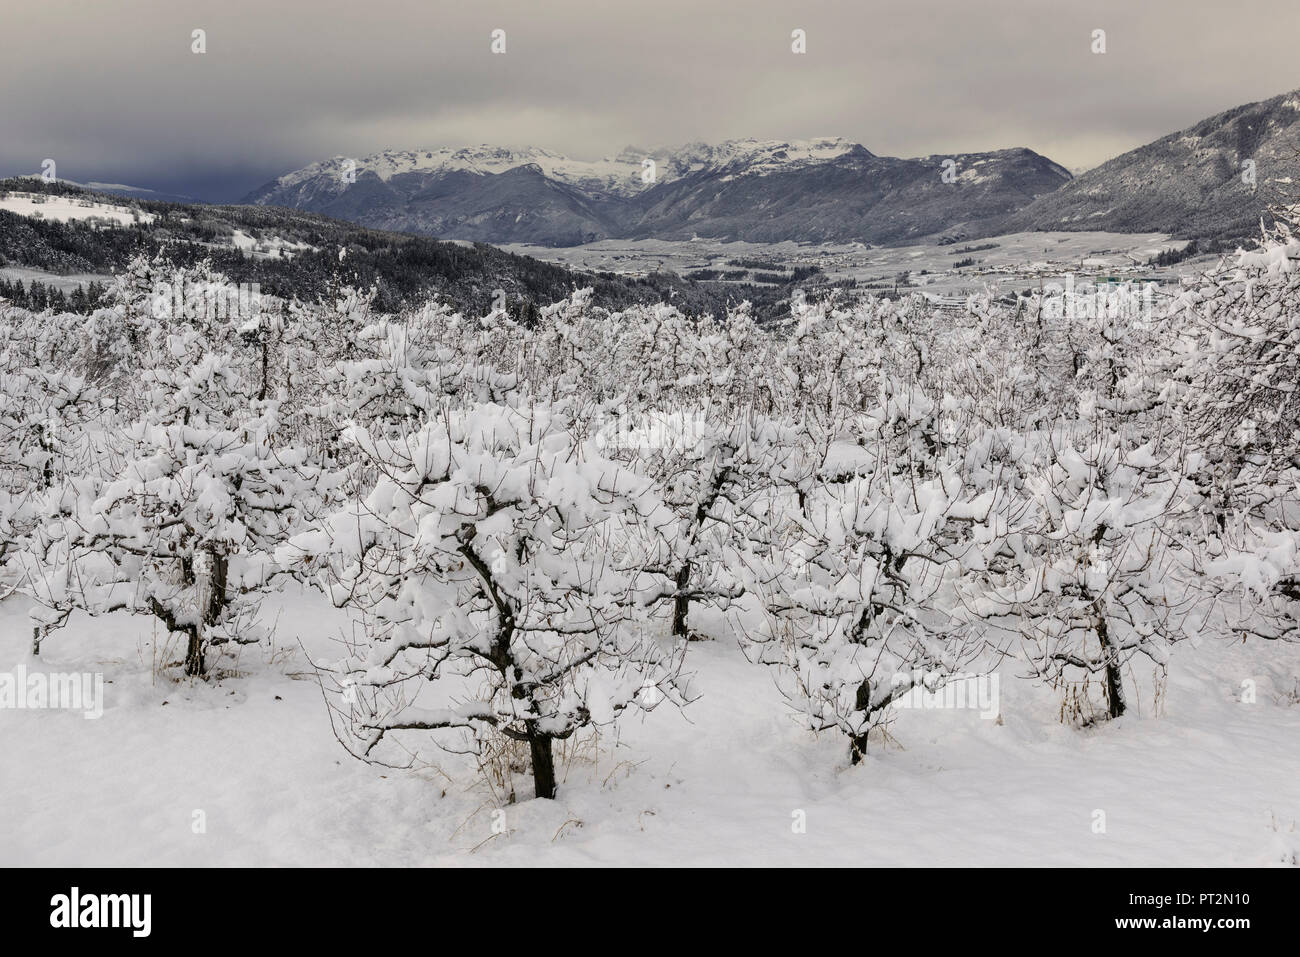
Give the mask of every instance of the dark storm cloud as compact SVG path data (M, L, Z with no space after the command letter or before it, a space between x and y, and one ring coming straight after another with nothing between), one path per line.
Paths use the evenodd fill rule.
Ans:
M38 171L42 158L55 157L63 178L134 183L208 198L234 196L313 159L384 149L470 144L537 145L591 159L631 144L651 146L740 137L846 136L878 153L905 156L1025 145L1072 167L1088 166L1225 108L1300 86L1292 52L1296 0L1249 0L1230 6L1204 0L970 0L863 0L856 2L751 0L604 2L561 0L388 0L247 2L243 0L127 0L113 4L48 0L7 9L0 44L0 173ZM491 55L489 33L506 29L507 54ZM808 54L790 53L790 32L807 31ZM1106 29L1108 53L1090 53L1091 32ZM191 31L207 32L207 54L191 54Z

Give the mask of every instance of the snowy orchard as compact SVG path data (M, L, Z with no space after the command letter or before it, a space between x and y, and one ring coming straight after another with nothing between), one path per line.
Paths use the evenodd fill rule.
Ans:
M410 767L428 747L475 751L525 746L537 796L556 795L553 743L657 707L683 707L710 690L691 681L691 645L723 619L807 729L841 735L855 764L902 697L1016 660L1025 676L1061 690L1063 719L1081 723L1119 716L1140 702L1143 674L1177 667L1177 642L1202 635L1289 641L1300 633L1300 246L1286 229L1185 286L1150 318L1063 318L1032 299L1010 305L976 298L962 316L933 309L923 298L796 301L788 323L761 327L741 303L724 316L693 319L664 304L607 313L580 290L525 327L501 312L469 318L435 302L399 315L377 315L367 292L347 289L325 304L263 300L231 311L196 296L159 311L156 289L229 286L223 276L138 259L117 282L111 305L89 318L0 308L0 596L18 591L33 598L36 652L72 613L148 615L185 646L172 667L195 679L213 673L232 646L265 638L260 598L290 579L314 586L358 623L337 657L315 662L339 741L365 760Z

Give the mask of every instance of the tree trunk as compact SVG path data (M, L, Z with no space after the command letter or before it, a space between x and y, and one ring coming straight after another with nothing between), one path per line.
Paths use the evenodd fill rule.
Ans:
M552 738L548 735L539 734L529 729L529 741L535 790L535 796L539 798L554 799L557 792L552 745Z
M202 638L199 628L193 627L188 632L189 637L184 665L184 673L191 677L202 677L206 671Z
M205 653L205 633L207 629L218 623L226 602L226 591L228 572L228 557L215 548L208 546L195 553L193 566L196 598L200 621L190 632L185 664L185 673L190 676L201 676L206 672Z
M857 688L855 698L855 709L869 716L871 712L871 702L872 686L869 678L864 678ZM850 759L851 765L858 765L866 753L870 729L868 723L868 730L859 735L850 735Z
M1110 644L1107 622L1103 619L1097 619L1095 626L1105 659L1106 688L1109 705L1109 714L1112 719L1122 716L1126 710L1122 682L1122 676L1116 651Z
M47 422L40 427L39 434L39 446L47 455L42 470L42 488L48 489L52 487L54 480L53 457L53 442L51 425Z
M687 560L677 574L675 584L677 591L674 600L671 635L675 638L689 639L687 620L690 604L690 596L684 593L689 583L691 568L691 563Z

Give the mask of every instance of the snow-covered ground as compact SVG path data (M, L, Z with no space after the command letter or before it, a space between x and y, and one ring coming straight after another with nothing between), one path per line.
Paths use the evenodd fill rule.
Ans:
M121 226L131 225L135 223L150 224L156 217L152 214L122 206L92 201L74 196L58 196L38 194L11 193L0 198L0 210L11 212L24 216L62 222L96 220Z
M862 765L847 767L844 738L832 732L815 739L787 712L766 668L748 663L722 618L711 622L717 640L692 644L687 661L703 696L681 712L664 707L579 745L560 759L561 789L557 801L533 801L527 772L514 777L520 802L494 815L500 801L476 778L470 759L448 756L440 770L396 771L361 764L336 743L305 656L328 656L345 619L312 593L291 591L263 610L279 617L274 648L246 648L233 673L209 683L179 682L154 670L156 628L148 617L79 618L47 640L40 659L31 658L26 603L15 596L0 603L0 671L100 672L104 675L105 709L97 721L69 711L0 710L0 865L532 865L1276 865L1300 856L1300 647L1189 640L1176 649L1159 717L1143 699L1140 712L1083 732L1057 723L1058 699L1006 668L1000 675L1000 720L982 719L975 710L902 711ZM1241 701L1246 680L1255 682L1255 703Z
M0 279L11 281L17 280L25 284L35 281L51 287L59 289L67 293L93 282L98 282L106 285L112 282L114 276L109 273L82 273L63 275L26 267L8 266L0 269Z
M279 236L271 236L260 239L236 228L231 235L231 243L236 249L249 254L258 259L287 259L299 252L315 249L310 244L287 240Z
M830 280L856 280L861 287L879 283L890 287L901 272L910 272L910 282L926 293L947 294L993 288L1000 292L1039 286L1040 281L1058 280L1070 273L1081 276L1120 275L1139 280L1175 281L1180 273L1203 268L1216 257L1201 257L1166 269L1143 265L1165 250L1182 248L1187 243L1162 233L1130 234L1099 232L1027 232L941 245L932 243L873 248L859 243L843 244L726 242L699 238L688 242L667 240L607 240L575 247L555 248L524 244L503 245L507 251L580 269L641 275L665 269L685 275L699 269L736 270L738 262L766 262L771 271L798 266L818 266ZM956 267L955 263L974 259L974 265Z

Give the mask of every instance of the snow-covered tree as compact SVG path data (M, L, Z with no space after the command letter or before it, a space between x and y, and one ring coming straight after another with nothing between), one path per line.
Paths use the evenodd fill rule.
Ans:
M1170 330L1165 344L1170 414L1185 420L1201 454L1198 467L1189 475L1199 491L1209 556L1214 560L1207 571L1246 603L1233 631L1268 638L1300 638L1300 438L1300 239L1295 235L1300 219L1300 206L1278 211L1278 223L1263 235L1257 249L1241 251L1187 286L1170 313Z
M975 495L932 437L936 405L916 388L889 381L879 394L883 402L865 414L851 416L822 455L822 466L766 511L773 528L772 547L758 566L768 625L759 642L758 659L777 668L779 688L814 730L837 729L849 738L851 762L860 762L871 731L885 720L891 703L921 683L931 692L972 660L982 647L977 631L957 615L957 586L967 567L966 552L980 552L971 529L987 521L994 493Z
M381 476L365 499L338 512L314 532L301 534L285 551L294 562L323 569L335 604L360 608L369 623L368 640L348 657L326 666L340 684L346 741L357 756L385 761L380 747L396 736L403 755L418 747L408 735L429 732L444 747L448 731L469 732L478 744L492 730L529 745L536 796L553 798L557 790L552 745L588 725L606 725L628 708L651 709L664 699L682 703L676 652L647 626L646 607L661 591L661 580L644 570L663 561L675 520L646 479L580 445L561 408L480 404L435 411L405 437L378 438L358 427L348 433Z
M1085 712L1094 705L1084 695L1091 679L1098 677L1108 716L1119 717L1129 708L1123 673L1137 655L1146 658L1163 675L1172 645L1197 626L1196 555L1178 532L1188 510L1188 489L1177 458L1157 452L1153 444L1123 439L1102 422L1064 428L1042 438L1023 462L1027 510L1014 505L1007 527L1015 560L1000 565L980 597L970 604L975 613L1021 633L1025 659L1037 677L1055 686L1064 681L1071 690L1072 708Z
M39 604L33 614L43 629L62 623L74 609L98 615L120 610L156 616L171 633L185 637L185 673L196 677L207 670L209 649L231 642L258 641L264 630L253 619L258 597L278 575L271 556L296 527L335 496L343 477L326 471L295 440L279 413L280 393L269 397L258 340L243 334L261 318L221 314L200 297L177 312L157 317L129 316L138 327L143 354L135 358L134 387L119 392L118 415L125 420L106 431L95 467L68 475L40 496L40 522L23 557L24 587Z
M100 392L73 369L75 352L68 344L79 316L36 315L9 309L1 321L4 335L0 339L0 492L0 573L24 545L38 522L38 498L65 478L93 469L96 463L95 431L103 418Z

